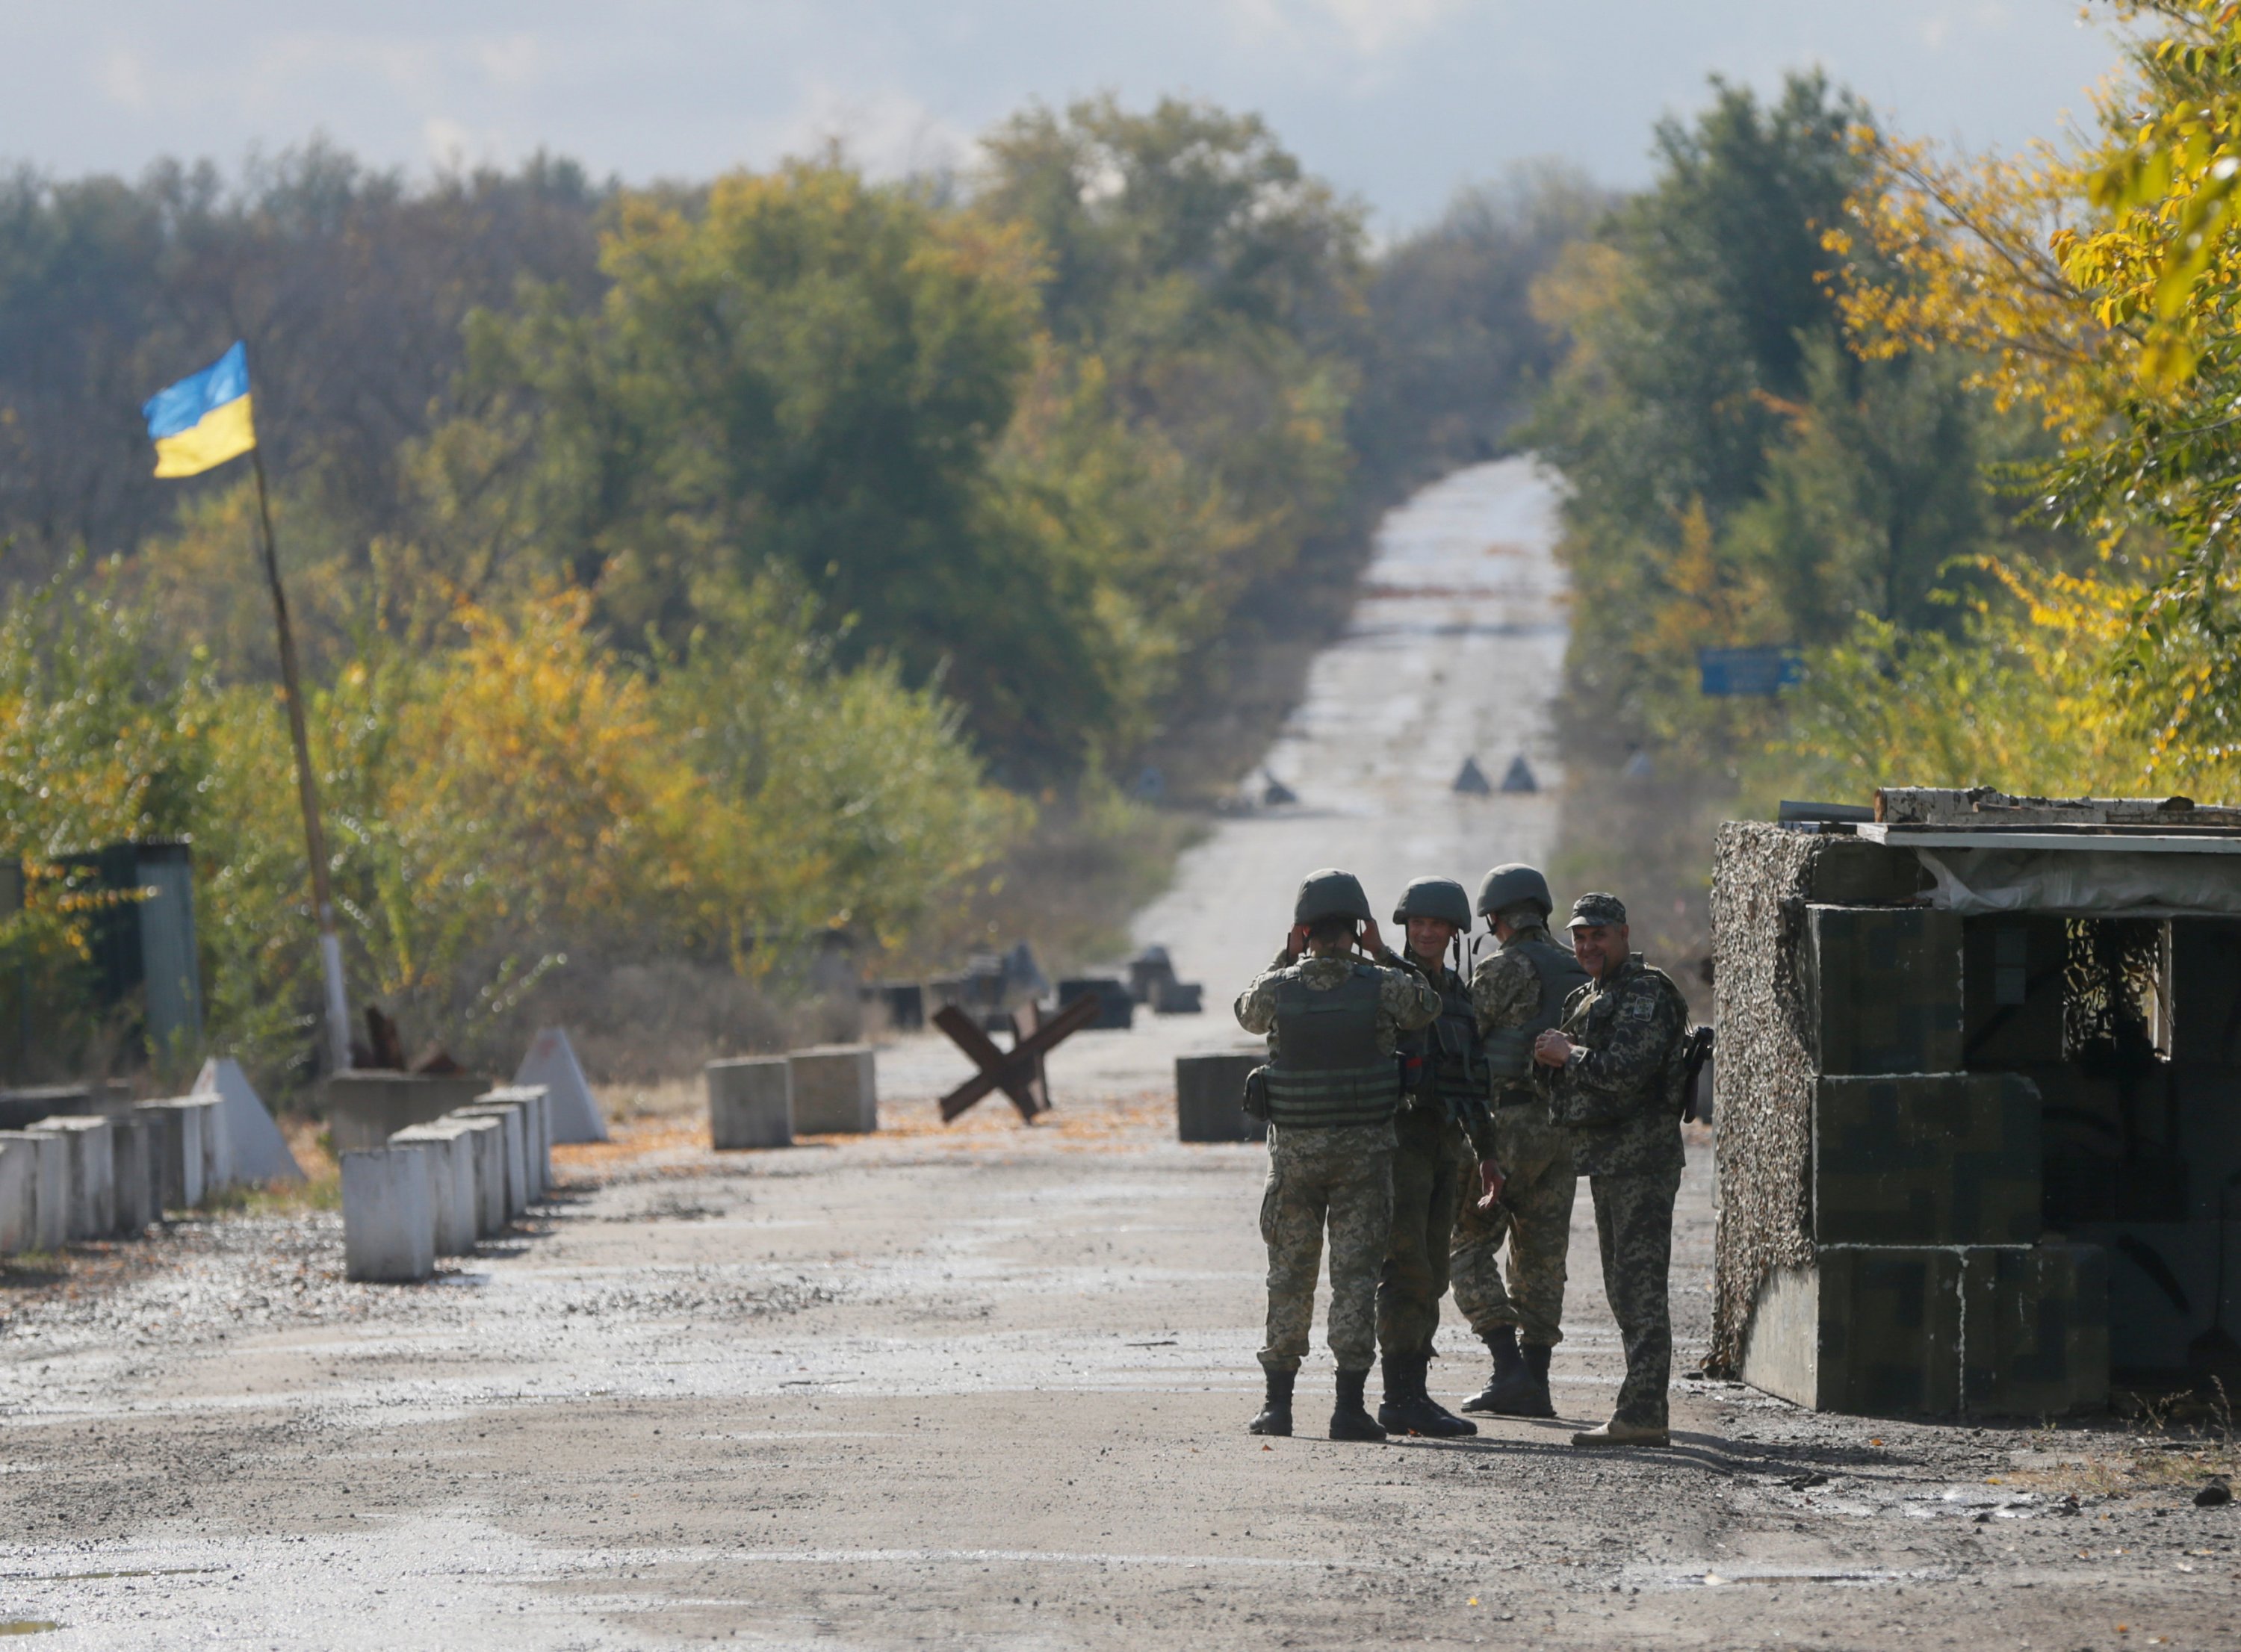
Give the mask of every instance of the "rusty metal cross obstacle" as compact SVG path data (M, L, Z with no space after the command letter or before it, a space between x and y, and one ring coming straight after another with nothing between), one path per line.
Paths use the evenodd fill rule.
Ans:
M1031 1004L1011 1015L1014 1041L1010 1051L1000 1049L967 1011L952 1004L934 1014L933 1021L974 1062L980 1071L943 1097L940 1107L944 1122L953 1121L992 1092L1001 1088L1027 1123L1050 1108L1043 1057L1069 1035L1098 1020L1101 1007L1099 999L1087 995L1065 1007L1046 1022L1038 1007Z

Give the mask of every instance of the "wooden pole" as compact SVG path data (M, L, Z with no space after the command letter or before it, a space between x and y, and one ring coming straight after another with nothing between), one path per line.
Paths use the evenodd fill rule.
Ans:
M306 839L323 971L331 1073L348 1072L351 1067L350 1021L316 780L309 752L297 655L287 605L278 565L261 448L251 448L256 485L264 561L275 612L284 695L291 726Z

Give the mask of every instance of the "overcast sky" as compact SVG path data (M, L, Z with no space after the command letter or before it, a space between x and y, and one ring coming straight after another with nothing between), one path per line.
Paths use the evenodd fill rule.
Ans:
M102 170L134 174L161 154L237 162L323 132L371 161L421 170L448 158L510 163L543 146L633 181L763 165L837 134L881 171L963 161L975 133L1031 98L1056 103L1109 88L1134 104L1176 91L1262 113L1312 168L1367 200L1388 233L1431 217L1456 184L1536 155L1562 155L1613 184L1641 182L1655 119L1699 105L1710 73L1769 88L1787 69L1821 64L1913 132L2013 146L2089 110L2086 90L2110 68L2114 50L2101 20L2081 26L2076 0L389 0L388 3L0 0L0 157L65 173Z

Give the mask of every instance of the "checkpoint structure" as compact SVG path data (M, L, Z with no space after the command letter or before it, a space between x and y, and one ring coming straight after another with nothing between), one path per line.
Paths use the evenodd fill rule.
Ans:
M1880 1415L2048 1415L2103 1407L2114 1387L2166 1390L2241 1377L2241 808L2172 799L2042 799L1974 789L1884 788L1871 810L1800 806L1805 819L1723 824L1716 843L1713 894L1717 1214L1712 1368L1816 1409Z

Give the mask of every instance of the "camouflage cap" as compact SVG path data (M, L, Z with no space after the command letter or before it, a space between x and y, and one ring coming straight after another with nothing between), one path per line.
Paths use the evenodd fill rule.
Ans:
M1568 928L1602 926L1622 926L1627 923L1626 909L1619 898L1607 893L1592 892L1579 896L1573 904Z

